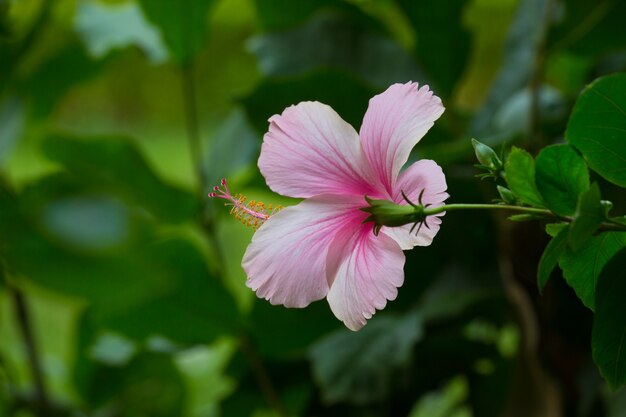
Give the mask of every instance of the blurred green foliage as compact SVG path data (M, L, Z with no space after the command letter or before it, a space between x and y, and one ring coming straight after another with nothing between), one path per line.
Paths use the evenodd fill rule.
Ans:
M624 136L625 74L605 75L626 70L625 1L608 0L453 0L0 0L0 416L363 416L457 417L540 416L617 417L626 414L625 391L610 391L600 374L615 388L626 383L624 340L624 232L596 233L609 212L601 197L612 201L614 213L626 213ZM499 214L449 212L433 245L406 253L405 282L397 297L358 334L345 330L322 301L303 310L279 308L256 298L246 287L240 261L252 234L206 195L222 177L228 177L231 188L269 203L289 205L295 201L270 193L255 164L269 117L302 100L326 102L358 130L370 98L394 82L427 82L442 99L447 110L410 158L434 157L447 175L451 202L483 202L506 197L477 179L470 137L474 136L507 157L495 176L507 178L506 198L520 204L546 207L575 221L546 225L552 240L539 262L548 241L539 222L509 223ZM543 296L539 296L535 281L538 267Z

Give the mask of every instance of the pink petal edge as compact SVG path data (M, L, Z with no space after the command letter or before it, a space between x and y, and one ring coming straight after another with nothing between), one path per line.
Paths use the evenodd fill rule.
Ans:
M372 192L372 174L363 153L357 132L330 107L318 102L304 102L289 107L280 115L275 115L270 118L269 131L265 134L258 165L268 185L273 191L289 197L306 198L322 194L353 195L364 195Z
M410 82L405 84L393 84L384 92L372 98L364 118L360 133L361 142L366 156L375 174L379 178L387 192L391 193L401 168L406 162L413 147L418 143L444 111L440 98L434 95L427 86L418 87L417 83Z
M405 261L405 257L401 249L395 241L383 234L376 236L372 233L372 225L364 224L346 245L342 240L331 245L331 251L341 251L345 255L338 257L343 259L338 266L336 274L331 284L327 297L328 302L333 313L350 329L354 331L359 330L374 315L376 311L384 308L388 300L394 300L397 295L397 288L402 285L404 278L403 266Z

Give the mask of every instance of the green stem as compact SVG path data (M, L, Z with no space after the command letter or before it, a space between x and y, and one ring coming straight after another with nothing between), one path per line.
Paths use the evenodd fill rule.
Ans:
M51 408L51 401L46 387L45 378L38 347L26 298L22 291L16 284L12 282L9 271L4 259L0 258L0 284L4 285L13 301L14 313L18 329L22 338L23 345L33 381L34 389L34 401L33 406L37 415L46 416ZM8 194L9 198L13 199L14 197L12 189L2 171L0 171L0 192ZM0 415L2 410L0 407Z
M494 204L451 204L433 208L428 208L424 209L424 215L428 216L450 211L463 210L504 210L515 211L523 213L534 214L556 217L558 217L549 210L529 207Z
M365 199L368 205L359 209L370 214L365 221L375 223L374 231L376 235L382 226L397 227L409 224L417 225L426 221L427 217L451 211L466 210L503 210L517 212L551 220L571 223L575 221L576 217L559 215L547 209L514 205L496 204L452 204L429 208L422 205L410 202L405 195L404 199L410 204L399 204L386 200L372 199L366 196ZM626 225L612 220L606 220L599 225L599 230L606 231L626 231Z
M260 389L268 404L276 413L280 417L286 417L289 415L281 400L279 395L262 360L256 349L250 339L245 335L240 338L240 345L242 351L249 361Z
M491 204L450 204L432 208L427 208L423 210L423 215L427 217L445 212L463 210L505 210L537 215L553 218L553 219L570 223L574 221L574 217L568 216L560 216L547 209L511 205ZM605 231L626 231L626 225L617 222L607 221L600 224L599 229Z
M202 154L202 150L200 136L195 80L195 66L191 60L181 66L181 75L183 99L185 123L189 145L190 158L192 162L196 175L199 181L199 190L202 198L206 197L204 191L206 184L206 180L201 162Z
M36 408L43 414L40 415L45 415L48 409L50 404L45 384L43 372L32 326L29 313L23 293L18 289L14 287L10 287L13 298L17 320L26 350L28 360L35 387Z

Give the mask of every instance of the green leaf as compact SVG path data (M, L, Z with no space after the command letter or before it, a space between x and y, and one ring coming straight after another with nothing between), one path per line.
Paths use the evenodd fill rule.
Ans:
M231 112L228 116L221 124L206 148L202 162L209 186L210 185L218 184L221 178L229 178L234 174L249 166L258 155L260 140L259 136L250 124L241 108L237 108Z
M621 73L600 78L591 84L582 92L577 101L567 126L566 135L567 140L580 151L592 169L609 181L622 187L626 187L626 74Z
M120 246L127 246L126 244L133 236L132 213L130 209L112 196L104 195L91 195L89 196L79 196L63 197L47 203L41 213L41 224L46 233L62 244L82 252L92 252L112 250Z
M310 351L314 376L321 386L323 397L328 403L349 402L356 404L370 404L384 399L391 388L393 372L409 363L414 344L421 339L423 331L421 317L417 312L411 312L403 317L381 316L372 319L360 332L353 332L346 329L339 330L313 345Z
M601 197L598 185L594 182L588 190L580 195L574 219L571 225L568 240L573 250L579 249L586 241L595 232L605 219L605 208L601 202Z
M165 62L168 56L168 52L161 38L160 32L146 21L139 6L135 3L110 4L93 1L78 3L74 24L91 55L97 58L105 57L111 50L125 48L129 46L136 46L144 52L150 62L157 64Z
M183 409L186 397L186 388L182 377L173 360L172 356L164 353L143 352L134 358L126 366L108 366L104 364L80 364L84 371L77 375L76 385L80 390L82 395L92 406L109 407L119 407L123 416L145 416L166 417L183 415ZM86 357L83 361L90 361Z
M86 190L73 179L61 174L55 174L25 187L20 195L12 197L10 193L0 193L0 200L5 200L1 194L7 196L9 210L0 210L0 230L3 240L11 243L0 245L0 255L19 279L27 279L41 286L75 297L81 298L103 311L123 311L131 306L168 292L174 284L171 279L154 260L147 249L147 241L152 238L145 214L124 206L109 194L99 194L94 190ZM2 215L8 211L9 216L5 219ZM34 253L38 262L33 261Z
M543 207L542 199L535 184L535 163L531 155L523 150L513 146L505 164L505 168L506 180L510 190L524 203L537 207Z
M259 19L261 24L265 30L275 30L293 26L303 21L319 9L338 5L340 1L334 0L301 0L297 2L286 0L254 0Z
M400 0L399 5L412 25L417 35L416 56L427 72L434 89L440 96L450 96L459 79L464 72L470 51L470 37L462 22L463 13L469 1L465 0L458 0L448 1L444 8L437 0ZM442 26L447 29L442 31Z
M162 220L174 223L184 222L194 217L198 206L197 200L191 193L165 183L156 175L138 150L129 140L119 137L101 137L85 140L58 134L47 137L43 144L44 152L53 160L63 164L67 169L93 188L99 188L111 191L133 203L140 205Z
M0 102L0 125L3 129L0 129L0 167L6 163L22 134L24 126L24 107L21 100L15 97L10 97Z
M17 200L15 193L4 181L1 175L0 177L0 207L3 207L0 211L0 253L6 242L16 235L16 229L20 230L21 225Z
M208 15L210 9L214 3L214 0L140 0L140 4L149 20L161 29L161 33L173 56L181 63L187 63L202 48L206 40Z
M588 308L595 311L595 296L596 284L605 265L620 249L626 246L626 232L605 232L597 236L591 237L580 249L575 251L568 247L559 260L559 264L563 272L564 277L568 283L575 291L577 295Z
M3 0L0 4L0 41L4 40L4 38L8 38L12 35L12 30L11 25L9 21L9 3Z
M489 300L498 296L498 293L491 288L485 286L477 285L457 270L453 268L442 274L424 291L418 301L417 307L424 323L438 322L451 319L461 315L467 310L477 305L483 304L487 304Z
M540 291L543 290L552 272L558 263L559 259L565 250L567 245L568 229L563 227L559 232L547 245L540 259L538 267L538 286Z
M89 349L88 354L90 358L96 362L106 365L113 366L122 366L128 364L137 353L138 345L132 341L115 333L99 330L97 338Z
M384 88L395 82L412 79L421 79L416 63L413 59L401 46L377 31L368 30L367 25L357 19L337 13L323 13L315 17L303 26L285 31L259 35L250 40L249 47L256 56L261 70L267 75L274 76L291 75L319 68L334 68L341 69L357 74L374 85Z
M463 377L458 376L452 379L439 391L430 392L421 397L415 405L408 417L471 417L472 413L468 405L464 404L467 400L469 389L467 380Z
M74 254L56 246L36 234L25 231L24 235L18 239L13 240L11 246L3 250L3 255L13 271L28 280L52 290L75 297L79 297L103 311L112 312L126 311L137 303L161 296L171 290L173 283L170 277L163 273L150 257L138 250L133 251L128 256L100 256L96 257ZM33 262L33 256L36 252L39 262Z
M125 311L115 312L111 314L94 312L94 321L103 327L125 335L133 340L144 341L153 335L161 335L175 342L188 344L213 342L217 337L229 334L234 336L242 329L242 320L234 300L217 277L209 273L206 263L196 248L185 240L172 240L149 247L151 260L168 276L173 285L167 294L139 303Z
M362 121L370 98L377 93L355 77L341 72L321 70L295 77L275 78L266 79L249 95L241 100L254 127L260 132L268 131L268 118L275 114L281 114L286 107L302 101L319 101L332 107L336 110L341 117L357 129Z
M0 291L4 289L5 288L7 284L7 280L5 274L5 268L2 260L0 260Z
M13 270L22 277L26 277L37 284L68 295L81 298L105 311L124 311L135 304L167 293L173 284L168 276L162 272L150 257L138 250L134 250L126 256L89 256L72 253L60 248L41 236L26 230L22 237L12 241L11 246L5 249L3 255ZM33 256L36 252L39 262L33 262Z
M59 248L69 252L87 256L114 255L125 252L129 247L139 243L144 244L146 238L150 235L149 230L151 223L142 210L133 209L107 190L82 183L76 178L64 173L45 176L37 182L27 185L17 197L20 212L15 215L22 217L26 222L21 226L30 233L35 234Z
M40 64L30 76L20 87L29 99L29 109L32 116L39 118L46 118L54 109L57 104L73 86L85 81L99 73L108 60L95 61L90 58L82 45L76 40Z
M623 299L626 292L626 279L624 279L624 271L626 267L626 250L623 249L608 262L602 273L598 283L596 295L596 313L594 319L592 335L592 352L593 358L603 376L615 390L626 383L626 304Z
M188 393L185 410L206 410L219 403L221 411L220 416L234 415L226 413L222 407L224 397L233 390L233 380L225 371L234 354L236 342L231 338L224 338L207 346L194 346L193 348L175 352L176 365L183 375ZM183 416L191 417L195 414L192 411L191 415L183 413ZM196 413L195 417L201 417L203 413ZM204 417L209 417L212 412L207 412ZM299 412L292 415L301 415Z
M224 219L216 223L216 234L221 250L229 255L224 257L223 269L225 270L221 277L229 291L236 299L239 307L242 312L249 312L257 302L255 294L245 284L247 277L245 272L241 266L241 261L252 238L254 231L250 228L245 227L233 217L229 219ZM219 205L213 208L216 214L221 210L225 210L225 206ZM249 198L256 198L247 193L245 195ZM268 200L259 200L256 201L262 201L268 204Z
M307 348L316 340L341 326L328 307L327 303L319 302L313 303L305 309L287 309L282 306L273 306L265 300L255 299L255 303L249 315L249 328L260 353L264 356L273 358L286 356L295 357L300 357L306 353Z
M579 196L589 189L589 174L585 162L570 145L553 145L545 148L538 155L536 161L536 182L537 188L541 194L546 205L551 211L564 216L572 215L576 212Z
M552 237L556 237L559 233L561 231L569 226L569 223L564 222L561 222L557 223L551 223L546 225L545 228L547 234Z

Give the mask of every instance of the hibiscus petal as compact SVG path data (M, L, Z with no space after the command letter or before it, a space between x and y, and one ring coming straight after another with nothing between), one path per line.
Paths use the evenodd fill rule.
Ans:
M411 150L427 132L436 120L440 117L444 110L441 100L431 92L426 85L418 89L418 83L410 83L404 84L395 84L391 86L384 92L371 99L360 132L361 139L365 154L370 163L373 170L389 194L393 190L396 179L402 167L408 159Z
M327 296L330 307L334 314L350 329L355 331L359 329L374 315L376 311L384 308L387 301L395 299L397 295L397 288L402 285L404 278L403 266L405 261L405 257L401 249L395 241L384 234L373 235L371 225L362 225L346 246L341 240L332 244L330 251L342 250L346 255L339 266Z
M273 304L282 304L288 307L304 307L313 301L318 300L326 296L329 286L326 277L326 261L328 250L337 230L343 230L344 226L354 224L356 216L362 216L357 208L363 205L361 197L335 196L322 195L308 199L295 206L288 207L271 216L255 234L243 258L242 266L248 277L246 285L255 291L259 297L267 299Z
M421 160L414 163L399 175L393 194L394 202L401 204L407 204L402 195L402 190L412 202L417 204L421 194L422 203L431 207L440 207L448 197L446 180L441 167L431 160ZM410 230L413 225L407 225L395 228L383 227L382 232L393 238L400 245L403 250L411 249L415 246L427 246L431 244L434 237L439 230L441 222L439 216L443 216L445 212L434 216L430 216L427 220L427 224L422 225L417 233L415 228L412 234Z
M302 102L297 105L289 107L281 114L271 117L269 131L265 134L258 165L268 185L273 191L286 196L304 198L322 194L363 195L371 192L369 167L363 153L356 131L330 107L318 102Z
M436 216L432 216L427 220L428 228L424 225L413 228L413 225L408 225L390 228L388 227L384 227L381 232L392 238L404 250L408 250L412 249L416 246L429 246L440 229L441 219Z

